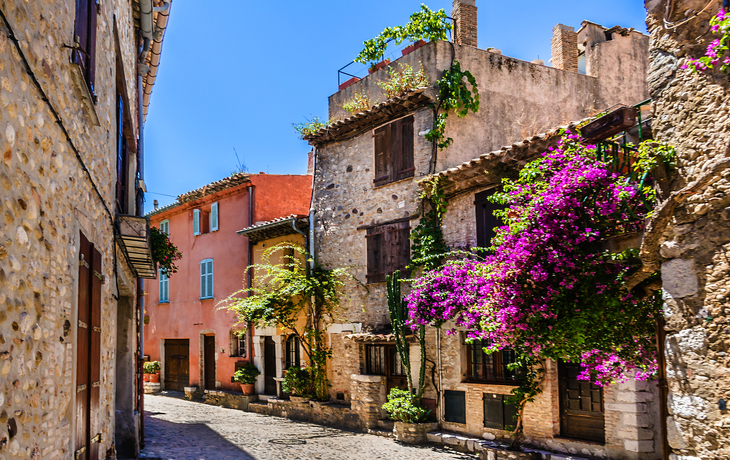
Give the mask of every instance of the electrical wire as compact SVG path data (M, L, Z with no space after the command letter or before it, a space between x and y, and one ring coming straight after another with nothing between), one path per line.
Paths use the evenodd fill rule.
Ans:
M674 0L669 0L665 13L665 16L663 20L665 28L669 30L675 29L687 23L695 18L704 12L712 5L717 1L715 0L711 0L702 10L695 14L690 17L678 22L672 22L668 20L673 12L673 6Z

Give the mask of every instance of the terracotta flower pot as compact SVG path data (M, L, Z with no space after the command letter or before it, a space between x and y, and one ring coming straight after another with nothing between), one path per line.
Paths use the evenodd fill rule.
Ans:
M360 80L358 77L352 77L339 85L339 90L341 91L345 89L356 82Z
M149 382L152 383L159 383L160 381L160 374L158 373L154 373L156 374L148 374L150 375Z
M407 47L402 50L402 55L404 56L417 49L423 46L427 43L423 40L418 40L418 41Z
M390 59L386 59L374 65L370 68L369 69L369 74L371 74L383 68L389 64L391 62Z
M255 385L253 384L246 384L240 383L241 389L243 395L251 395L255 394Z
M145 373L143 375L143 381L145 382L149 382L151 374Z

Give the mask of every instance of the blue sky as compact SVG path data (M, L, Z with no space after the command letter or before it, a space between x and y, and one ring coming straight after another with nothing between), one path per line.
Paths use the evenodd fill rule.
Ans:
M175 196L231 174L237 166L234 148L249 171L276 174L302 174L306 172L308 145L297 137L291 125L315 116L327 118L327 97L337 91L337 70L352 60L360 51L364 40L374 37L385 27L405 24L410 14L420 8L421 1L404 0L255 2L247 0L219 0L213 3L196 0L174 0L163 48L160 71L153 93L145 127L147 203L147 212L156 198L162 206L171 203ZM584 19L607 26L620 25L646 32L644 2L636 0L593 1L589 0L511 1L477 0L479 48L493 47L501 49L504 55L526 60L549 59L552 27L559 22L578 28ZM440 0L425 3L432 9L444 8L449 15L452 1ZM353 64L352 69L366 72L364 66ZM398 50L392 46L387 53Z

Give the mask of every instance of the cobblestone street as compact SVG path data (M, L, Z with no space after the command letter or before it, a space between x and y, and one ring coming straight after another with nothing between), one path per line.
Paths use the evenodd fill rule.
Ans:
M145 447L140 458L169 460L268 459L305 459L338 460L342 459L434 460L451 459L474 460L479 457L434 446L411 447L396 443L393 439L360 433L356 433L318 425L213 406L169 396L145 395Z

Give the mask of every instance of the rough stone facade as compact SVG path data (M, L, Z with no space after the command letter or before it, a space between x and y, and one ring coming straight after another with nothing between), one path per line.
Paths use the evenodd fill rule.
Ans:
M101 433L100 455L115 451L115 424L132 424L126 439L135 451L134 380L136 280L113 240L117 149L116 140L117 60L122 63L124 92L136 96L136 41L132 5L122 0L100 2L97 30L96 55L96 104L74 78L77 68L69 62L70 51L63 46L73 44L75 2L49 1L0 1L0 9L10 27L0 20L0 147L3 153L0 169L2 227L0 231L0 458L66 459L74 456L77 306L80 234L84 234L102 254L100 400L98 413L92 415L94 434ZM137 133L135 98L127 101L131 133ZM131 369L130 380L116 383L119 368ZM135 145L128 161L129 177L135 177ZM121 335L131 341L120 348L117 337ZM131 179L128 189L133 197L135 185ZM13 34L19 40L21 53L12 40ZM128 214L137 212L131 203ZM116 355L121 351L126 362Z
M454 0L453 5L452 17L454 18L454 43L462 45L466 45L474 47L478 47L477 34L477 8L475 4L475 0Z
M670 22L688 21L669 30L664 24L667 0L647 1L647 22L651 35L651 66L648 78L655 116L653 127L655 138L675 146L677 150L677 176L670 186L676 192L710 172L713 177L710 183L676 206L659 251L663 263L661 268L665 302L666 337L665 350L668 397L667 434L673 460L725 459L730 457L730 415L721 407L730 395L730 312L727 307L730 290L728 255L730 248L730 177L727 170L713 173L708 166L730 154L730 84L727 75L714 71L698 75L680 67L688 57L701 57L714 37L709 31L709 18L717 12L718 5L695 17L707 3L699 0L674 1Z

